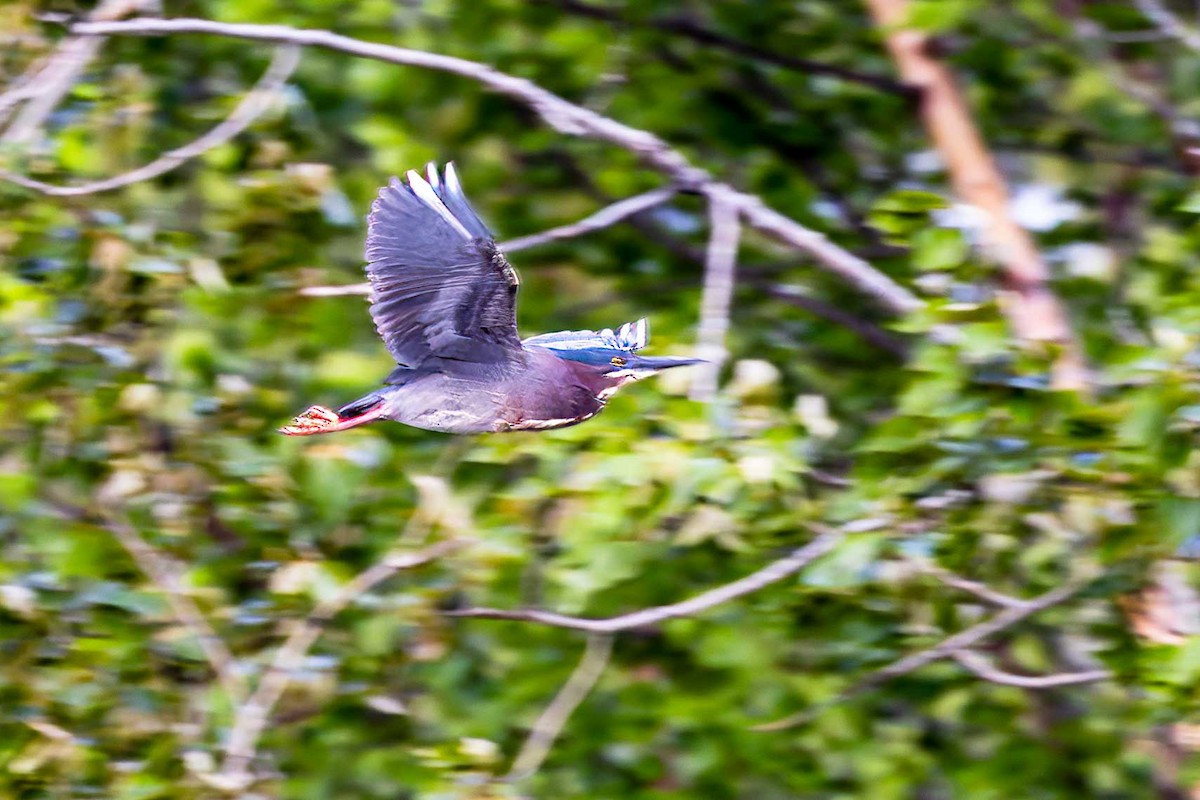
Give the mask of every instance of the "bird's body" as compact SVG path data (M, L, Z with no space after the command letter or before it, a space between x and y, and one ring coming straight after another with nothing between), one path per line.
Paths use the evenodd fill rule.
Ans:
M398 364L382 387L334 412L321 406L313 406L280 431L291 436L327 433L385 419L429 430L460 434L549 429L576 424L597 415L619 386L669 367L697 363L697 359L641 357L635 353L648 342L645 320L627 324L618 330L561 332L519 339L515 323L515 296L520 281L463 195L451 164L441 177L431 163L426 178L409 171L407 185L394 178L380 193L369 218L367 272L376 299L370 310L380 334Z
M511 359L485 364L436 359L417 369L403 371L397 384L384 387L342 409L339 414L351 413L364 405L381 403L382 417L418 428L457 434L544 429L583 422L604 408L599 395L604 388L563 360L548 352L531 349Z

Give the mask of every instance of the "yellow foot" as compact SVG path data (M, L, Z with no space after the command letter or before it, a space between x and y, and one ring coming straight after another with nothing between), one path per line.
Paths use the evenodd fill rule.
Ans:
M341 419L336 412L322 406L313 406L294 418L291 424L279 429L280 433L291 436L301 436L318 434L338 430Z

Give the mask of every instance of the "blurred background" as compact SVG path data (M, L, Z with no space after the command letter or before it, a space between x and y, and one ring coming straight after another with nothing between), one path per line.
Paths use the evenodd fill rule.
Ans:
M0 590L0 796L16 798L923 798L1200 798L1200 619L1193 537L1200 533L1200 286L1195 265L1200 207L1200 31L1192 3L996 0L478 0L198 0L84 3L7 1L0 6ZM286 439L274 431L311 402L335 406L375 387L394 365L375 335L360 288L366 212L380 184L428 161L455 160L470 198L501 240L539 233L672 181L622 146L552 130L527 106L464 77L309 47L297 53L218 35L69 37L72 23L149 15L304 27L484 63L663 140L712 175L823 235L919 298L900 315L744 219L717 391L696 391L700 373L681 369L622 391L594 421L554 432L455 438L384 423L328 438ZM647 316L653 354L690 354L700 333L707 262L717 343L722 320L706 193L688 191L595 232L516 252L521 333L608 327ZM761 570L821 534L830 552L757 592L608 637L531 622L451 616L475 605L603 618L680 601ZM965 169L928 97L942 90L981 138ZM981 218L970 168L1004 182ZM993 227L1003 216L1033 255L1018 264ZM116 186L87 186L141 167L180 147L165 166ZM920 90L909 84L923 61L941 70ZM928 38L907 53L893 21Z

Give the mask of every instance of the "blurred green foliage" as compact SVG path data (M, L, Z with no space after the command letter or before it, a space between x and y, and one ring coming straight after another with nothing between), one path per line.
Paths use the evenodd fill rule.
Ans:
M1200 780L1200 762L1171 733L1197 721L1200 654L1194 636L1145 636L1144 588L1166 573L1186 590L1196 579L1188 557L1200 530L1197 227L1196 186L1161 115L1125 91L1113 71L1135 74L1185 116L1196 111L1200 57L1164 40L1090 38L1065 3L918 0L913 21L935 33L1015 187L1049 261L1096 373L1090 397L1047 390L1048 354L1015 346L995 301L995 274L952 220L953 200L905 94L777 63L774 53L888 79L892 67L861 7L853 2L452 2L180 0L166 14L311 27L483 61L669 141L713 172L857 252L929 301L926 311L892 321L792 251L746 236L729 343L734 360L711 407L688 401L685 375L626 389L597 420L563 431L456 439L386 424L329 438L288 440L274 429L311 402L338 404L374 386L391 368L360 298L305 298L302 287L360 281L364 210L385 178L430 160L456 160L474 203L503 239L559 225L661 181L622 150L550 132L531 113L460 78L310 49L280 102L246 133L162 178L108 194L55 200L0 183L0 797L137 800L215 796L195 775L219 759L233 711L196 642L95 514L128 521L154 546L186 566L181 580L254 682L292 622L391 549L414 512L434 521L433 537L470 530L479 543L385 584L329 624L281 703L261 745L257 796L293 798L667 798L1179 798ZM3 152L10 167L58 183L110 176L188 142L223 118L269 60L269 47L208 36L110 40L31 147ZM700 202L686 197L631 224L519 254L522 332L609 326L648 315L655 353L686 352L695 330L706 220ZM542 769L519 788L496 781L583 650L580 634L523 623L445 618L453 605L534 606L598 617L676 601L750 572L811 537L810 521L860 530L799 577L701 615L618 637L610 667L570 721ZM1098 576L1081 595L989 641L988 657L1015 674L1111 668L1114 681L1038 692L984 682L952 661L938 662L771 734L751 727L827 702L868 673L980 619L980 603L910 568L919 558L1027 598L1080 574ZM81 9L13 0L0 9L0 70L14 79L62 35L33 13ZM796 289L908 344L906 362L788 299ZM1146 29L1127 3L1085 3L1088 20L1113 35ZM681 18L745 45L741 50L690 35Z

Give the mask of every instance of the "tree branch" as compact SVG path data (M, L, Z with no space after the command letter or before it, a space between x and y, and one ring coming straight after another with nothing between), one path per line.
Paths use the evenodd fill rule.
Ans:
M598 633L614 633L648 626L673 618L692 616L737 598L757 591L796 573L818 558L830 552L846 534L842 530L824 528L817 537L803 547L747 576L678 603L650 608L611 618L599 619L574 617L538 610L508 610L478 607L447 611L448 616L497 619L532 622L551 626Z
M909 349L905 341L870 321L859 317L842 308L812 296L803 287L769 281L751 281L771 297L825 319L845 328L875 347L903 359L907 358Z
M667 203L678 192L673 188L667 187L652 190L615 202L576 222L556 227L534 234L509 240L499 245L504 252L509 253L529 249L553 242L580 236L610 227L634 215Z
M0 128L2 128L15 107L37 95L39 91L39 83L38 79L58 52L59 51L37 58L22 74L13 79L4 92L0 94Z
M342 587L331 597L321 603L305 618L299 621L277 651L268 669L249 698L237 708L225 749L225 758L219 774L202 777L210 785L227 790L242 790L253 782L249 767L256 755L258 742L275 708L310 649L319 637L325 625L354 601L397 573L433 562L470 543L466 538L452 538L431 546L419 552L393 552L362 572Z
M747 223L813 256L823 268L837 275L893 313L906 313L924 306L918 298L866 262L829 241L824 235L812 230L766 206L758 196L740 192L690 163L682 154L651 133L630 127L570 102L529 81L503 73L487 65L455 57L367 42L321 30L292 28L285 26L223 23L204 19L163 19L141 18L127 21L79 23L70 27L72 34L103 35L211 34L243 39L316 46L384 62L426 68L469 78L534 110L549 125L562 133L604 141L635 153L646 164L670 178L677 185L722 201L738 210Z
M1185 23L1159 0L1134 0L1134 5L1138 8L1139 12L1159 29L1164 34L1184 44L1193 50L1200 51L1200 32Z
M1062 348L1053 371L1053 386L1065 389L1085 389L1088 379L1083 355L1062 305L1049 287L1051 275L1031 236L1011 218L1008 189L977 128L950 71L930 53L927 34L903 27L908 15L908 0L866 0L904 80L922 91L920 111L925 127L944 161L956 194L964 201L980 209L985 214L984 243L991 256L1000 264L1006 285L1001 304L1018 338L1025 341L1055 343Z
M805 227L766 205L757 196L740 193L721 183L709 188L709 194L727 192L740 210L743 220L753 227L813 256L828 271L837 275L860 291L875 299L881 307L895 314L909 313L923 307L924 303L892 281L890 277L872 267L868 263L833 243L820 233Z
M231 704L236 706L246 695L245 681L238 672L234 658L223 640L219 637L190 597L181 589L179 582L180 566L146 542L130 524L119 520L104 518L99 522L118 541L149 580L162 592L175 619L195 637L204 656L217 677ZM84 520L90 516L84 509L78 509Z
M254 88L246 94L230 115L205 134L186 145L166 153L146 165L116 176L76 186L59 186L0 170L0 178L29 189L51 196L79 196L107 191L154 178L173 170L190 160L232 139L246 129L267 110L281 88L290 77L299 63L301 49L292 45L285 45L276 49L270 64Z
M585 651L574 671L534 724L529 735L515 759L506 777L510 782L523 780L534 774L544 761L552 746L571 715L592 690L602 674L610 658L613 640L612 635L594 634L588 637Z
M11 125L0 137L0 144L27 145L98 52L104 40L98 37L72 36L63 40L37 71L0 98L0 125L7 115L5 109L23 102L27 102ZM149 10L152 5L145 0L103 0L88 16L89 21L104 21L115 20L136 12Z
M1164 94L1170 83L1164 74L1146 75L1140 65L1129 63L1120 49L1113 47L1109 31L1089 16L1085 3L1080 0L1059 0L1064 15L1071 24L1074 44L1080 48L1082 57L1094 63L1114 87L1148 109L1161 120L1170 133L1169 141L1174 152L1174 161L1183 172L1194 177L1200 173L1200 152L1197 122L1179 111ZM1180 23L1178 31L1185 32L1189 30Z
M729 325L741 228L737 209L718 196L711 198L709 204L710 232L705 261L705 275L697 337L697 355L710 363L701 366L691 389L691 399L705 402L711 400L716 393L721 368L728 355L726 340Z
M906 656L889 665L870 674L853 690L854 694L896 677L907 674L935 661L976 646L979 642L1013 626L1036 613L1059 604L1073 596L1087 583L1083 580L1078 579L1070 581L1018 606L1005 608L989 618L945 639L933 647Z
M1070 673L1062 673L1040 676L1023 676L1002 671L989 662L984 656L969 650L954 652L952 657L963 667L980 678L997 684L1029 689L1046 689L1108 680L1114 677L1109 670L1101 669Z
M1032 601L1025 600L1001 593L979 582L962 577L935 564L911 559L908 562L920 571L933 577L945 585L974 595L985 602L999 607L1018 609L1027 608Z
M1090 581L1077 577L1019 606L1006 607L991 617L946 638L934 646L909 654L884 667L870 673L833 699L779 720L753 727L758 731L777 731L805 723L827 708L855 697L889 680L912 672L940 659L956 657L960 652L973 648L982 641L1019 623L1032 615L1064 602L1083 588Z

